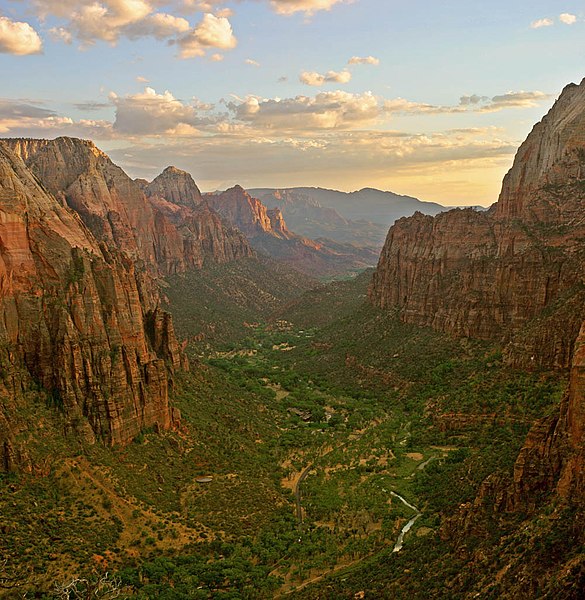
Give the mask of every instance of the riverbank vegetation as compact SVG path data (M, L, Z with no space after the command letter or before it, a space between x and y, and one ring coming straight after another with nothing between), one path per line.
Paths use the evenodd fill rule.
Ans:
M321 286L293 301L283 293L279 309L258 313L248 304L230 303L224 318L231 326L213 330L203 314L193 318L193 298L176 282L169 292L170 308L175 314L179 336L190 340L191 373L176 376L172 403L181 411L181 427L170 433L143 432L129 447L111 450L98 446L62 447L48 478L14 474L0 505L5 522L2 547L11 575L21 575L23 591L40 585L49 594L52 582L105 570L116 572L126 595L139 598L270 598L275 597L350 598L368 583L368 590L392 590L395 598L438 594L445 578L453 577L464 559L441 534L442 527L463 503L472 502L486 476L510 477L515 458L532 422L558 405L565 382L554 373L517 373L504 365L497 346L442 335L402 324L395 316L372 309L365 300L368 274L352 280ZM392 552L401 530L415 513L397 495L423 513L406 536L403 550ZM504 521L472 543L497 543L507 531ZM38 520L23 523L16 508L25 502L40 509ZM417 575L430 561L437 565L441 579Z

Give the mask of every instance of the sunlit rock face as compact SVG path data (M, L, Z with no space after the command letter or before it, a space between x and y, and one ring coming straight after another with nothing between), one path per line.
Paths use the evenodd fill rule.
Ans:
M585 378L585 83L567 86L548 114L534 128L517 153L513 166L505 178L498 202L486 214L470 210L455 210L433 217L418 214L398 221L390 230L369 293L372 304L384 309L397 309L403 321L459 335L504 341L506 361L515 366L526 368L538 367L570 369L570 385L558 415L540 420L530 433L516 463L512 487L506 490L499 488L498 506L509 509L531 506L537 492L555 489L560 496L573 502L582 502L585 497L584 476Z
M200 191L195 182L190 174L173 166L169 166L149 184L144 189L147 196L163 198L176 205L183 206L189 208L196 208L202 201L202 196Z
M510 361L522 366L549 365L567 368L571 365L572 347L585 314L582 299L585 271L583 267L585 251L585 84L568 86L547 116L533 130L518 152L512 170L506 175L499 201L487 213L458 209L432 217L419 214L399 220L390 230L370 289L371 302L382 308L398 308L403 321L461 335L490 339L508 338L531 322L530 336L525 331L520 338L513 338L508 352ZM563 303L572 303L571 308L553 328L548 321Z
M78 214L47 191L19 156L0 141L0 335L3 370L0 394L4 399L0 407L0 446L3 466L8 469L18 466L19 402L26 380L46 391L63 414L70 430L91 441L100 439L111 445L130 442L144 427L170 428L173 420L168 398L170 372L181 366L181 357L170 319L157 306L157 298L147 277L124 252L118 252L97 240Z
M204 262L223 262L254 254L246 242L238 233L223 226L220 220L200 207L201 195L190 175L173 167L169 167L151 183L133 180L90 141L68 138L58 138L54 140L13 139L5 142L17 153L51 193L78 213L97 239L122 252L133 261L138 262L153 276L173 274L202 266Z
M323 239L313 240L300 236L289 230L279 208L268 209L261 201L253 197L240 186L237 185L219 194L205 194L204 201L220 214L224 221L240 230L249 240L254 249L261 253L283 262L300 271L313 276L328 276L341 274L353 270L375 265L376 255L372 248L358 248L354 246Z

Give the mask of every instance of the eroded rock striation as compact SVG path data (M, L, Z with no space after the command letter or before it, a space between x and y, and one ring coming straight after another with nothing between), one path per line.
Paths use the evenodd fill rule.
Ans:
M534 509L540 493L556 490L559 496L577 504L585 500L585 453L584 449L585 407L584 351L585 312L585 82L569 85L543 120L537 124L519 150L510 172L506 175L498 202L489 211L455 210L432 217L419 214L400 220L390 229L369 293L371 301L380 308L396 309L404 321L456 334L506 342L505 358L513 365L528 368L536 366L571 369L571 384L558 414L541 420L533 427L517 460L510 487L487 480L474 505L463 509L457 521L460 525L488 497L501 510Z
M509 349L509 361L526 366L532 364L567 368L571 365L572 346L585 315L583 304L585 244L585 130L585 84L568 86L550 112L533 130L518 152L512 168L505 179L499 201L488 211L454 210L432 217L419 214L399 220L390 230L370 289L371 302L382 308L398 308L403 321L461 335L489 339L510 338L510 334L532 325L529 336L524 330L521 344L514 338ZM574 308L563 317L561 327L553 327L548 320L572 298Z
M219 219L215 219L205 210L199 210L201 195L190 175L173 167L168 168L150 184L133 180L90 141L62 137L52 140L13 139L5 142L16 152L51 193L78 213L97 239L122 252L154 276L173 274L200 267L205 261L221 262L251 255L252 251L240 235L222 225ZM179 209L186 211L183 219ZM176 219L168 218L176 213Z
M202 202L202 196L198 187L190 174L173 166L169 166L149 184L144 187L144 191L148 197L158 197L163 198L176 205L183 206L189 208L194 208Z
M127 443L145 427L170 428L173 420L168 397L170 373L182 363L170 320L158 307L147 277L125 253L116 251L95 237L77 213L49 192L8 145L0 141L0 331L2 368L0 424L0 464L6 469L14 468L22 457L18 442L20 412L18 402L28 381L40 387L62 413L68 428L90 440L98 438L110 444ZM50 175L54 182L63 174ZM32 153L30 143L22 147Z

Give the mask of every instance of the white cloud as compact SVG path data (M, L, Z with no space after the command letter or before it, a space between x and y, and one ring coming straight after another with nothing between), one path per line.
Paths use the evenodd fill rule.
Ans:
M559 20L563 23L567 25L571 25L575 24L577 20L577 16L569 13L563 13L559 15Z
M170 4L162 0L34 0L39 18L44 19L51 16L67 20L50 30L52 36L70 44L74 38L81 42L80 48L84 49L101 40L115 46L123 36L129 39L150 37L179 47L179 56L183 58L205 55L208 48L215 48L226 50L235 47L237 42L227 17L233 13L228 9L218 10L215 14L207 13L194 28L185 17L156 11L157 7ZM205 3L198 3L196 8L200 9L204 5L211 9L216 3L212 1Z
M352 128L374 122L381 115L381 107L379 99L369 92L357 94L340 91L322 92L313 97L302 96L286 99L263 99L253 96L234 102L228 103L228 107L233 113L236 119L260 128L277 131L292 130Z
M257 61L249 58L245 60L246 65L247 64L256 67L260 67L260 63Z
M532 22L530 26L533 29L537 29L554 25L554 21L552 19L548 18L544 18Z
M138 83L149 83L149 80L146 78L142 76L138 76L135 78Z
M380 64L380 60L372 56L362 57L354 56L348 61L348 65L360 65L367 64L376 66Z
M116 108L116 115L113 127L118 134L124 134L132 136L146 136L198 134L198 127L210 123L209 117L200 115L211 110L213 106L203 104L195 100L190 104L186 104L175 98L169 90L159 95L153 88L146 87L144 92L132 95L121 97L114 93L109 94L110 100Z
M327 83L333 83L344 84L349 82L352 76L350 72L346 70L337 72L335 71L329 71L325 74L320 74L316 72L302 72L299 78L300 82L306 85L313 86L321 86Z
M223 9L216 10L214 14L215 14L216 17L222 17L227 18L232 17L234 13L232 9L228 8L221 8Z
M232 27L228 19L224 17L217 17L210 13L206 13L199 24L188 34L178 40L177 42L180 48L180 58L189 58L199 56L204 56L209 48L213 48L225 50L233 49L237 44L237 40L233 33Z
M71 32L66 29L62 27L55 27L48 30L52 38L57 41L61 41L69 45L72 44L73 36Z
M308 15L311 15L318 11L329 10L335 5L349 1L347 0L270 0L270 3L275 11L279 14L287 15L291 15L297 12L303 12Z
M157 39L162 40L170 38L177 35L183 34L190 30L190 24L186 19L168 14L164 13L156 13L129 25L124 29L124 34L131 38L152 36Z
M37 32L27 23L23 22L13 21L0 15L0 53L6 53L16 55L25 55L38 54L42 52L42 42Z

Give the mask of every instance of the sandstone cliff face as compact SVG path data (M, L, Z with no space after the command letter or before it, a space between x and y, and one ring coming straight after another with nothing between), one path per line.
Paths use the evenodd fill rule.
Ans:
M260 236L265 233L278 235L273 231L271 221L266 208L258 199L251 197L241 186L237 185L220 194L206 194L204 197L209 206L215 210L229 223L236 227L250 239Z
M97 437L111 444L128 442L144 427L170 428L172 419L168 401L169 370L181 363L170 320L161 314L140 273L129 258L98 242L76 213L48 193L16 154L0 141L0 336L3 362L1 391L12 396L3 398L0 414L0 465L12 469L20 454L17 441L19 414L10 411L22 386L17 373L21 372L47 392L62 411L69 427L91 440ZM64 175L55 173L53 180Z
M197 210L202 195L188 174L174 168L169 168L150 184L131 179L91 142L70 138L58 138L54 140L13 139L5 141L26 163L48 190L78 213L97 239L104 242L111 248L122 251L129 259L145 267L152 276L173 274L201 266L204 261L219 262L250 255L251 251L241 237L224 228L205 211ZM169 204L192 210L187 219L169 218L175 213L167 208ZM153 197L147 199L144 191Z
M456 521L460 527L489 497L496 510L535 509L539 494L556 489L558 494L574 503L585 499L585 457L584 446L585 410L584 351L585 295L585 82L567 87L546 117L535 127L518 152L512 168L506 176L498 202L489 211L455 210L431 218L419 214L398 221L390 230L369 292L372 303L383 308L398 308L402 320L456 334L508 342L504 353L509 363L526 368L539 366L571 369L571 384L558 415L541 420L532 428L516 463L511 487L487 480L473 506L464 507Z
M202 196L200 191L190 174L175 167L169 166L163 172L143 189L148 197L157 196L165 199L171 203L189 208L194 208L202 202Z
M398 307L404 321L448 332L487 339L500 339L518 331L537 318L541 319L541 328L533 328L530 340L526 334L520 346L513 341L509 350L510 361L517 364L550 365L566 368L570 366L572 346L585 313L582 303L575 301L575 312L561 328L548 327L547 312L553 314L567 299L581 295L585 281L583 266L585 255L585 222L583 210L585 198L585 114L585 84L567 87L559 100L540 124L536 126L518 152L514 165L506 177L499 201L489 211L455 210L432 217L417 213L412 217L399 220L390 230L370 290L370 298L374 304L383 308Z

